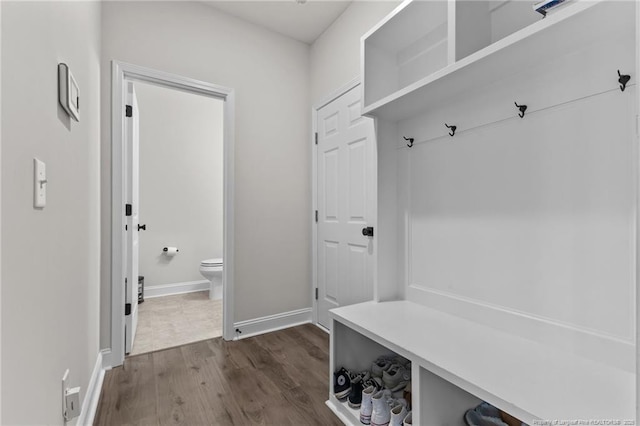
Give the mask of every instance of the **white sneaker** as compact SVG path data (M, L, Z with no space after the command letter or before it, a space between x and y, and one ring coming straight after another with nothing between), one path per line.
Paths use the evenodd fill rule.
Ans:
M391 407L390 408L391 393L387 390L382 390L375 393L372 397L372 403L371 426L385 426L389 425L391 414L390 415Z
M401 365L399 364L393 364L389 369L383 372L383 380L385 387L393 392L398 391L402 389L408 384L411 379L411 372Z
M411 363L410 361L403 357L399 355L397 355L393 357L391 361L395 364L399 364L406 368L406 369L410 369Z
M374 377L382 377L384 371L390 368L392 364L391 360L389 356L382 356L377 359L373 363L371 367L371 375Z
M403 424L405 426L411 426L413 425L412 418L412 412L409 412L405 418L404 417Z
M397 404L390 412L390 426L402 426L405 418L407 414L406 408L404 404Z
M360 422L363 424L368 425L371 423L372 411L372 397L375 392L376 388L373 386L369 386L362 391L362 399L360 409Z

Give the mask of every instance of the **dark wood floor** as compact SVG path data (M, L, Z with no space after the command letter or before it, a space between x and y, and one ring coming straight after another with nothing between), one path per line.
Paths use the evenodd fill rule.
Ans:
M341 424L324 404L328 396L329 343L328 335L313 325L308 324L301 326L233 342L226 342L219 338L127 358L123 366L107 371L94 425L175 425L337 425Z

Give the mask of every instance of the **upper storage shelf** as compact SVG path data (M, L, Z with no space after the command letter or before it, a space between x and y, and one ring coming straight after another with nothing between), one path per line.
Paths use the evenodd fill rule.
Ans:
M446 1L416 1L403 3L384 21L363 37L365 89L364 96L365 106L374 103L397 91L446 66L448 62L447 23L448 10Z
M575 0L542 20L533 15L530 2L512 1L505 2L485 1L409 1L402 4L388 17L363 37L364 110L363 114L394 121L412 117L426 111L447 99L483 85L491 84L519 71L565 55L608 37L617 37L634 29L635 3L628 1Z

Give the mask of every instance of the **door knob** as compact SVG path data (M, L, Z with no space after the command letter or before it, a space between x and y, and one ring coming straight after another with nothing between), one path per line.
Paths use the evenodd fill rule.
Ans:
M147 231L146 230L146 224L140 225L139 223L138 225L138 231L143 230Z
M362 235L372 237L374 236L374 228L372 227L366 227L362 229Z

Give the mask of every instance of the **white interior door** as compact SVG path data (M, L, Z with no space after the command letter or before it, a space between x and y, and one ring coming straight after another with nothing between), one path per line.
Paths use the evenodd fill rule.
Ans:
M139 248L138 244L139 204L139 121L138 106L133 83L127 81L127 94L126 109L131 111L130 117L128 112L125 120L126 134L125 173L125 194L126 204L130 205L130 215L127 216L125 232L126 236L126 261L125 302L130 309L125 309L125 314L128 310L130 314L125 316L125 353L130 353L132 349L136 331L138 315L138 301L137 297L138 281L138 258Z
M374 123L372 119L361 116L361 88L357 86L320 109L317 114L318 145L317 150L317 204L318 208L317 251L317 313L318 323L329 329L328 310L335 307L366 301L373 299L373 237L363 235L363 228L375 227L376 202L375 183L376 164Z

